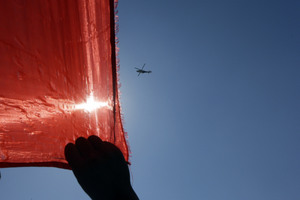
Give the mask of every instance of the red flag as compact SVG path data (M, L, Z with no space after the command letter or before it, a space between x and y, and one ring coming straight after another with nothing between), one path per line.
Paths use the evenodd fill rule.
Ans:
M118 93L115 35L115 18L114 7L117 2L112 0L40 0L36 1L26 0L0 0L0 137L0 167L25 166L51 166L65 168L69 168L64 156L64 147L69 142L73 142L80 136L98 135L102 140L111 142L120 148L127 161L129 155L121 120Z

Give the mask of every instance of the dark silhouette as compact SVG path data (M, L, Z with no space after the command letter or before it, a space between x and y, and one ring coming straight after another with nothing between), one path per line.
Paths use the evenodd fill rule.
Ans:
M149 70L150 71L143 70L145 65L145 63L141 69L140 68L136 68L135 66L136 72L138 73L138 77L141 73L148 73L148 74L153 72Z
M76 178L83 189L93 200L139 200L133 189L130 182L130 176L128 166L121 151L114 145L108 142L103 142L98 136L91 136L87 139L81 137L76 140L75 144L71 143L67 144L65 148L65 153L66 159L71 167Z

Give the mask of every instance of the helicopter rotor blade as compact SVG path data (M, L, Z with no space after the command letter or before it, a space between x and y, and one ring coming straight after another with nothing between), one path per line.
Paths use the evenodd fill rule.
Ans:
M145 63L142 68L142 71L143 69L145 65Z

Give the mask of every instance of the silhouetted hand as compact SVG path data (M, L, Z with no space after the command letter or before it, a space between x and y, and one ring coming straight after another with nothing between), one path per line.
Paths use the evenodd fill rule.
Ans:
M103 142L98 136L91 136L87 139L81 137L76 140L75 144L71 143L67 144L65 148L65 153L66 159L71 167L76 178L83 189L93 200L137 200L138 198L131 186L128 166L121 151L114 145L108 142Z

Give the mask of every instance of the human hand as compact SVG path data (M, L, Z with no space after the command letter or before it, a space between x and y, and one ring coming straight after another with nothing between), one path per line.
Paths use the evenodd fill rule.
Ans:
M74 174L84 191L94 200L138 200L137 196L133 190L130 183L130 176L128 166L121 151L114 145L108 142L103 142L98 136L91 136L87 139L81 137L76 140L75 144L71 143L67 144L65 148L65 157L72 169Z

